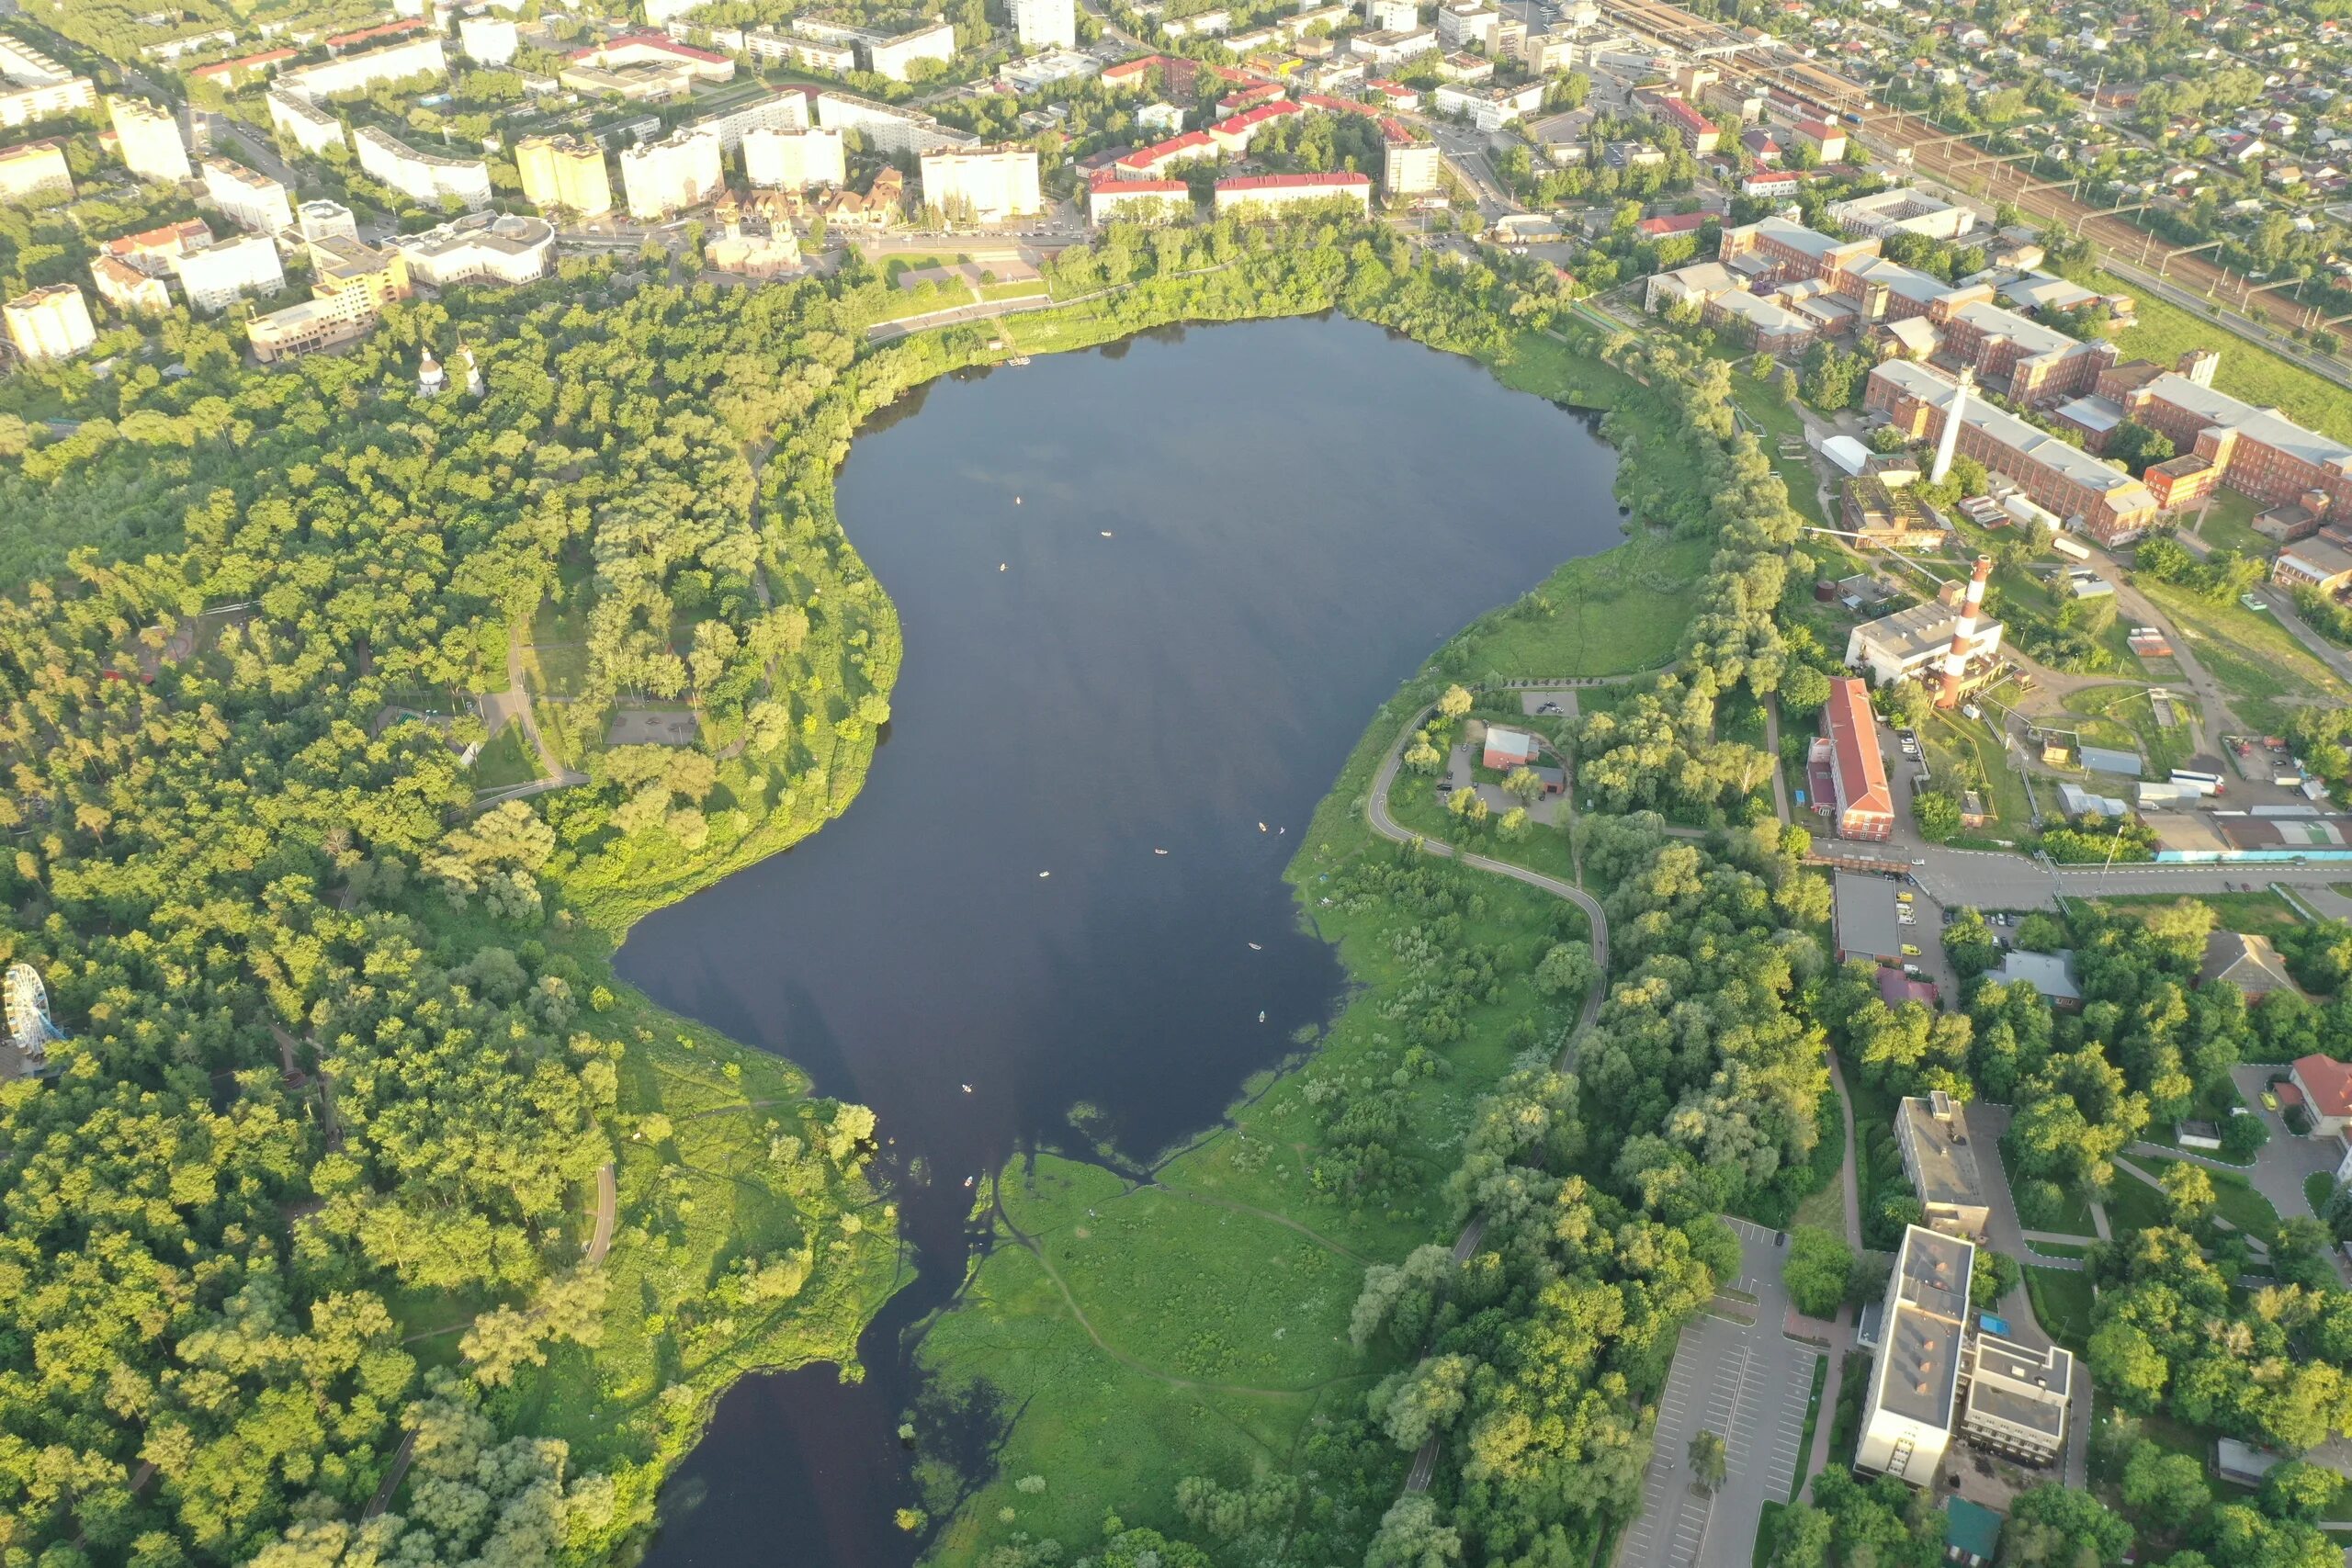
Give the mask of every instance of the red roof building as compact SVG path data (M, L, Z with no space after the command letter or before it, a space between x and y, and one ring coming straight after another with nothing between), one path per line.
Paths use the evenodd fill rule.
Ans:
M1207 133L1222 150L1238 154L1245 151L1259 131L1275 121L1308 112L1302 106L1285 99L1276 99L1212 124Z
M616 36L604 43L575 51L566 57L571 61L597 61L605 64L628 63L627 54L648 50L707 65L733 65L732 57L688 46L660 33L635 33Z
M1277 84L1263 83L1235 90L1218 100L1217 108L1221 114L1229 115L1283 96L1283 89Z
M2281 1104L2301 1104L2311 1120L2310 1136L2329 1138L2342 1132L2352 1114L2352 1065L2323 1055L2313 1055L2296 1059L2290 1066L2289 1083L2280 1087Z
M1233 177L1216 182L1216 189L1221 191L1271 190L1275 189L1293 190L1313 187L1343 190L1368 187L1371 182L1366 175L1351 171L1279 174Z
M1371 181L1367 175L1354 172L1283 174L1237 177L1217 181L1213 192L1215 210L1220 215L1235 208L1296 204L1329 200L1349 200L1368 214L1370 208Z
M1713 218L1712 214L1698 212L1694 213L1656 216L1641 220L1636 226L1637 238L1653 240L1685 234L1695 234Z
M329 37L324 41L324 46L331 51L337 51L351 45L395 37L424 29L427 26L422 18L410 18Z
M1832 681L1832 695L1823 710L1823 735L1814 744L1812 773L1817 806L1826 807L1840 838L1883 841L1891 837L1894 818L1892 795L1884 772L1875 717L1865 683L1856 677Z
M1375 110L1364 104L1319 94L1305 94L1297 100L1304 107L1327 112L1340 112L1369 116L1375 114Z
M245 73L258 73L266 68L296 57L300 51L291 48L281 48L225 61L218 62L195 68L189 73L192 78L206 81L233 79Z
M1206 131L1191 131L1126 154L1116 161L1114 166L1116 176L1125 179L1158 178L1169 168L1183 163L1205 160L1214 161L1218 155L1218 145Z

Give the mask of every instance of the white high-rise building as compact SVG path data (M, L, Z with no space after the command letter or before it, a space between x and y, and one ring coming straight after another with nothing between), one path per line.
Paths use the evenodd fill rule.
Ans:
M353 141L360 168L370 176L420 202L434 203L452 195L472 209L488 206L492 197L487 164L479 159L454 159L417 152L372 126L354 132Z
M950 223L992 225L1042 209L1037 155L1034 149L1006 143L964 150L931 152L922 156L920 166L924 204L939 210Z
M274 90L266 94L266 102L275 130L306 152L315 155L333 146L345 145L345 134L341 120L304 99Z
M220 311L250 296L273 295L282 290L285 280L275 243L265 235L248 234L227 239L206 247L183 253L174 262L179 281L193 309L204 312Z
M486 14L460 17L458 24L458 39L461 51L469 60L487 65L503 65L512 61L519 46L519 30L513 19Z
M266 234L275 234L293 225L293 215L284 186L275 179L245 168L225 158L214 157L204 160L202 175L208 199L224 214L244 228Z
M799 190L820 186L841 186L846 184L843 136L838 130L812 129L797 130L755 130L743 139L744 169L747 179L755 187Z
M1023 49L1075 48L1077 38L1075 0L1011 0L1011 13L1017 37Z
M107 100L119 155L130 171L144 179L175 182L189 179L193 173L176 118L166 109L160 108L141 98L113 97Z
M35 362L70 357L86 350L95 343L95 327L78 285L60 283L31 290L0 306L0 324L4 324L9 341L25 359Z
M347 207L334 201L322 198L303 203L296 216L301 238L306 242L339 237L356 242L358 236L355 216Z
M59 62L20 39L0 35L0 126L15 126L55 118L95 106L99 99L89 77L71 75Z
M811 122L807 95L797 90L785 90L754 100L737 107L694 120L688 129L711 134L718 139L722 154L732 154L741 144L744 138L755 130L786 130L805 128Z
M723 168L718 138L707 132L684 129L659 141L643 143L624 150L619 159L628 215L641 220L658 220L710 199L723 188Z
M968 148L979 145L977 136L950 128L921 109L883 104L845 94L827 92L817 98L818 122L830 129L859 130L871 149L890 156L924 153L943 148Z

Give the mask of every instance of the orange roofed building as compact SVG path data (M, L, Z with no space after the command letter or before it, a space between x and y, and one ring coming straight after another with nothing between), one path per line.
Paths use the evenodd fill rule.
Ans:
M1877 737L1877 723L1864 682L1855 677L1832 681L1832 695L1823 710L1821 736L1812 744L1808 771L1817 807L1831 818L1837 835L1850 840L1884 840L1892 836L1895 814Z

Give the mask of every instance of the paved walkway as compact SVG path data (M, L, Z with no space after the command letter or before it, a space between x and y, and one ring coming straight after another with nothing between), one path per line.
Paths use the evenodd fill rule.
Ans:
M2025 1247L2027 1235L2017 1214L2010 1182L1998 1147L2009 1125L2012 1113L2009 1108L1977 1101L1967 1108L1970 1140L1977 1154L1990 1211L1986 1236L1987 1246L2030 1267L2081 1271L2079 1259L2041 1259ZM2087 1487L2087 1437L2092 1418L2090 1377L2078 1357L2074 1393L2069 1404L2066 1451L2063 1480L2071 1488ZM2054 1342L2037 1318L2022 1278L1998 1303L1999 1314L2009 1323L2013 1338L2038 1349ZM2085 1237L2066 1237L2070 1245L2083 1245Z
M1810 1454L1806 1455L1804 1477L1826 1472L1830 1462L1830 1432L1842 1386L1843 1360L1852 1347L1856 1315L1852 1303L1841 1303L1827 1350L1828 1367ZM1826 1054L1831 1084L1839 1096L1844 1122L1845 1156L1840 1171L1846 1243L1858 1253L1862 1249L1858 1175L1859 1150L1851 1095L1848 1092L1838 1055L1833 1051Z

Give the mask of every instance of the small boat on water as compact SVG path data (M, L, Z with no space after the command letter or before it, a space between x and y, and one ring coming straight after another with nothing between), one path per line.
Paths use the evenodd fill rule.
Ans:
M1155 848L1153 852L1157 856L1164 856L1168 855L1170 852L1163 848Z
M1014 367L1027 367L1031 362L1030 357L1024 355L1012 356L1005 362L1009 365Z
M1262 951L1261 944L1250 941L1248 945L1251 951Z

